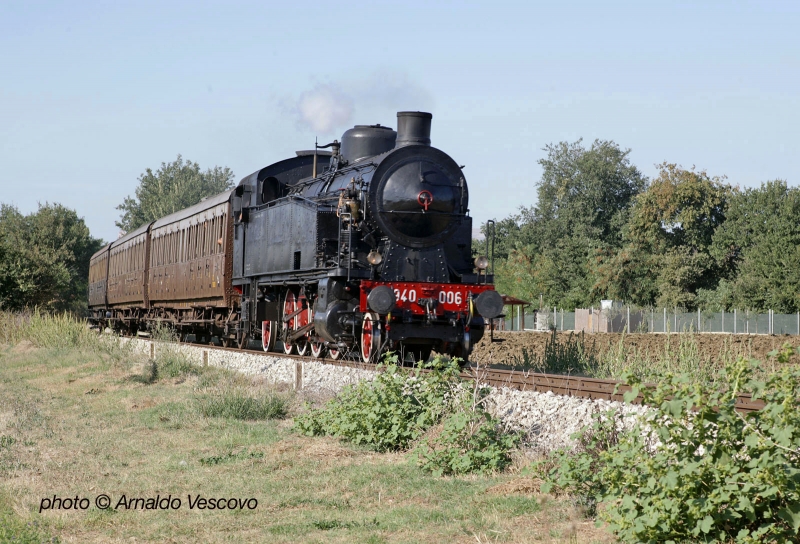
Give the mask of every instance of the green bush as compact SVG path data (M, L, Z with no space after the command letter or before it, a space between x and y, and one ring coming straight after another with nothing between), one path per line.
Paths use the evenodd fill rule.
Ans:
M519 435L504 433L499 421L488 413L483 406L488 390L477 385L473 391L464 388L459 376L459 361L438 357L425 364L421 363L413 372L407 373L390 363L373 381L363 381L347 388L323 408L309 411L295 418L295 428L304 434L336 436L383 451L394 451L407 449L433 427L441 422L442 430L423 439L414 451L413 458L425 469L438 475L500 471L510 463L510 452L519 442ZM421 372L422 368L430 369L428 373Z
M752 379L759 369L759 362L741 359L727 366L715 385L694 382L686 376L669 376L655 389L646 388L634 376L625 377L634 390L625 395L629 401L641 390L645 402L654 408L652 415L629 432L609 440L609 419L599 418L581 447L574 452L560 451L550 460L551 468L545 472L543 491L568 492L603 504L598 514L622 540L628 542L796 542L800 523L800 369L785 367L765 381ZM735 410L735 398L743 390L765 400L765 409L744 416ZM780 362L787 363L794 351L787 344L781 351L772 353Z
M459 362L436 357L427 363L420 363L415 370L409 373L404 372L392 361L371 381L362 381L346 388L323 408L310 410L295 419L295 429L307 435L329 435L344 438L354 443L366 445L378 451L394 451L406 449L429 428L438 422L445 412L448 402L453 396L451 392L459 382ZM429 373L419 372L423 368L431 369Z
M517 433L505 433L499 420L484 410L483 403L488 390L481 388L477 388L474 395L466 391L461 394L457 409L444 418L442 430L439 434L423 440L414 452L419 466L439 476L446 474L458 475L475 472L484 473L504 470L511 462L511 452L519 443L521 436Z

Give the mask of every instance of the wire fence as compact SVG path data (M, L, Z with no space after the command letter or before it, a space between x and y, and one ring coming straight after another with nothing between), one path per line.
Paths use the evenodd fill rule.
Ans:
M509 310L504 318L496 320L495 327L499 330L518 331L522 330L539 331L555 329L561 331L652 333L683 332L750 334L800 335L800 312L793 314L780 314L770 310L765 313L751 312L747 310L737 310L722 312L686 312L664 309L637 309L626 307L618 307L611 310L593 308L570 311L554 308L523 313L517 308L513 315Z

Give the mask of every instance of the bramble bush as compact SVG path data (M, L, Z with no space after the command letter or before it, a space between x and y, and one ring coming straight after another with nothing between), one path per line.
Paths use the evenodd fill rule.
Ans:
M476 472L481 473L503 471L511 462L511 453L521 442L521 433L506 431L498 419L485 410L483 405L489 390L476 384L473 394L466 389L461 390L452 412L444 417L441 433L424 438L414 451L414 457L422 468L438 476L445 474L454 475Z
M295 428L304 434L335 436L382 451L406 450L419 440L412 457L422 468L438 475L501 470L510 463L510 452L519 442L519 435L505 433L498 420L489 414L483 407L487 390L478 384L472 392L459 379L460 369L458 361L438 357L410 372L404 372L396 366L396 358L389 356L385 370L372 381L364 381L346 388L323 408L311 410L295 418ZM425 437L426 432L439 423L443 425L440 433ZM431 372L420 372L424 368Z
M624 542L784 542L797 541L800 521L800 369L787 365L763 382L753 378L761 363L741 359L726 366L720 380L713 385L694 382L687 376L669 376L655 388L647 388L632 375L624 378L634 389L625 395L629 402L641 390L645 403L653 407L651 414L630 433L613 435L614 419L597 417L593 428L584 433L581 446L572 452L562 450L540 465L546 479L541 490L570 493L601 504L598 514ZM762 410L744 415L735 410L735 399L740 392L750 392L767 403ZM786 364L795 352L787 343L780 351L769 354Z
M378 451L395 451L405 449L429 428L440 420L445 411L452 387L459 382L459 367L457 362L436 357L427 363L421 363L409 374L398 369L396 356L389 355L384 371L371 381L362 381L346 388L323 408L310 410L295 419L295 428L306 435L328 435L340 437L357 444L367 445ZM431 369L430 373L421 373L422 368Z

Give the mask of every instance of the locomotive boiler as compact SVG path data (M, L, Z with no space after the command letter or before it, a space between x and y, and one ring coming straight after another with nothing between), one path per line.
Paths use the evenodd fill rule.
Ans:
M220 253L213 288L223 295L216 301L187 290L180 291L181 275L203 275L202 260L173 273L175 303L153 308L143 299L164 282L145 271L140 275L149 281L133 321L165 319L180 331L212 336L244 346L251 340L260 340L263 349L336 358L357 352L365 362L376 361L381 351L396 350L416 359L426 358L432 350L466 358L484 331L484 320L500 316L504 304L494 289L486 256L472 260L468 186L460 166L447 154L431 145L431 113L401 112L397 114L397 131L381 125L359 125L346 131L340 141L298 152L297 156L272 164L242 179L233 191L212 198L214 206L227 208L214 226L213 240L202 243ZM165 256L167 263L196 255L186 250L179 224L193 225L186 209L138 230L136 236L165 230L167 224L175 224L174 257ZM99 305L102 273L95 271L93 284L95 317L117 320L131 314L131 306ZM103 262L103 251L113 255L114 243L92 258L99 268ZM142 246L142 255L154 267L153 251ZM201 202L194 211L208 213Z

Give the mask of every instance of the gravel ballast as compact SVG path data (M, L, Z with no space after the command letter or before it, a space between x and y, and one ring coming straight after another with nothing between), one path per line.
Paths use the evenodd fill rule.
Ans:
M499 418L507 428L527 432L529 447L539 453L545 453L559 448L573 446L571 435L592 423L592 414L612 410L619 414L618 423L622 428L630 428L639 416L646 413L646 407L599 399L591 399L558 395L548 392L521 391L506 387L492 388L487 403L488 410ZM296 389L315 393L336 394L345 386L376 377L376 372L310 361L301 361L276 355L266 355L252 352L223 350L194 345L167 343L141 339L122 339L123 342L131 342L135 351L154 357L166 350L177 351L185 355L195 364L216 366L260 377L271 383L292 385Z

